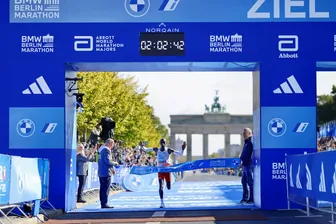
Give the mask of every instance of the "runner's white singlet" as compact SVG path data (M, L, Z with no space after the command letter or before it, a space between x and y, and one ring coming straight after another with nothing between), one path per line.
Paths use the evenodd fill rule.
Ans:
M157 154L158 167L162 167L167 166L167 164L169 161L169 154L167 149L164 151L160 151L162 150L158 149Z

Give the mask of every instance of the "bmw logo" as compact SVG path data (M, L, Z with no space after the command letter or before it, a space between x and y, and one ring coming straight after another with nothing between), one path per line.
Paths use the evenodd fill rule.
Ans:
M29 137L33 135L35 131L35 124L29 119L23 119L19 121L17 125L17 132L20 136L25 137Z
M135 188L137 188L142 187L143 183L143 181L141 177L139 176L134 176L136 175L132 176L130 182L131 180L131 185Z
M279 118L274 118L269 122L268 126L268 130L271 135L275 137L280 137L285 134L287 126L286 125L285 121Z
M126 11L130 16L137 17L141 17L148 13L148 12L150 8L150 0L125 0L124 6L125 6Z

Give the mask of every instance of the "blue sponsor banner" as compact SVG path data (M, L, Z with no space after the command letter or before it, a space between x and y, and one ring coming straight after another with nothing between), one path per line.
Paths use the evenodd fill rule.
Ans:
M64 108L51 108L10 108L9 147L11 149L43 149L54 148L64 149Z
M64 93L64 79L61 78L65 68L70 70L74 68L78 71L170 71L222 71L226 70L237 71L254 71L258 69L255 62L266 62L261 64L261 82L264 78L263 74L270 78L277 78L273 80L267 79L267 91L269 95L291 75L295 76L304 93L310 93L315 87L311 90L307 89L310 85L300 78L306 73L308 80L314 79L308 75L316 71L316 61L323 60L332 60L335 54L334 49L334 28L332 23L295 23L290 26L286 23L245 23L237 25L237 23L172 23L163 25L172 32L184 32L185 57L145 57L140 55L140 43L139 36L140 32L163 32L161 23L119 24L84 24L69 24L55 25L51 31L49 24L14 24L9 43L12 47L8 53L13 60L8 62L10 74L25 74L19 82L8 90L16 98L21 99L11 102L11 106L45 106L59 106L64 103L64 97L57 97ZM316 38L322 43L323 49L319 55L311 54L310 49ZM52 47L44 47L43 39L49 40L51 35L53 39ZM297 54L299 58L279 58L280 54L288 55ZM48 86L53 94L45 94L42 86ZM47 59L49 60L36 66L30 61L39 61ZM279 36L298 36L298 42L293 38L279 38ZM17 75L7 77L13 82L17 82ZM268 30L267 34L262 32L255 34L256 30ZM173 62L183 62L185 66L177 66ZM82 63L69 64L65 67L64 62L78 62ZM160 62L171 66L160 66L154 62ZM36 94L35 83L42 94ZM152 62L151 66L137 62ZM134 62L129 65L114 62ZM196 65L190 70L190 62ZM307 35L307 30L316 30ZM320 35L320 29L324 31L324 35ZM131 61L129 55L130 51L133 55ZM201 62L209 62L203 67ZM223 62L246 62L244 63L227 63ZM42 75L46 84L40 79ZM309 64L307 59L313 59ZM21 66L16 66L19 60ZM66 25L67 32L63 31ZM297 52L293 51L299 46ZM94 65L93 62L101 62ZM50 48L49 53L45 50Z
M124 177L123 180L122 185L125 190L134 191L132 192L151 191L157 191L159 188L158 174L156 173L152 173L150 174L142 175L138 175L130 174ZM174 184L176 180L175 175L171 174L171 182L172 186Z
M49 190L49 177L50 171L49 173L50 167L50 165L49 160L45 159L38 158L38 164L39 172L41 180L42 194L42 199L46 199L48 198Z
M308 197L323 201L336 202L336 151L328 151L330 152L325 152L303 155L295 155L287 156L287 162L288 184L289 193L291 198L294 198L298 196L303 197Z
M0 205L5 205L9 203L10 181L11 167L10 156L4 155L0 155Z
M290 42L294 43L285 45L289 52L284 53L277 49L281 47L281 46L270 49L270 55L274 53L274 59L283 55L296 55L300 58L280 58L275 65L270 61L266 63L261 63L260 68L261 79L260 84L262 87L260 90L260 102L261 106L293 106L306 106L316 107L316 63L309 63L307 59L302 59L305 55L309 55L309 52L304 52L304 49L309 49L309 47L304 48L302 45L311 45L307 39L303 40L305 38L300 38L298 43L300 47L296 52L291 51L291 48L295 48L295 41L292 37L303 37L298 35L282 35L290 38L279 38L274 40L275 43L283 41L287 43Z
M97 189L101 186L100 185L98 173L98 163L94 162L90 162L88 165L88 174L84 190L88 190ZM114 168L116 172L111 178L112 178L111 182L115 184L122 184L123 178L129 174L130 172L130 167L120 166ZM78 187L78 178L76 181L76 190Z
M263 148L267 148L271 149L278 148L316 148L316 107L262 107L261 110L261 133L262 137L261 144Z
M335 1L326 0L306 1L299 1L289 0L284 2L272 0L268 1L260 0L212 0L211 4L202 0L145 0L141 1L137 0L120 0L116 1L102 0L98 2L87 0L76 1L58 0L10 0L10 22L80 22L92 23L93 22L160 22L195 22L285 22L296 21L300 22L317 21L336 21L336 5ZM80 11L76 10L80 6ZM203 15L206 10L206 16ZM94 7L95 11L91 11Z
M40 199L42 198L42 185L39 170L38 158L25 158L13 156L11 159L11 170L10 187L11 185L9 200L9 204L13 204L18 203Z
M17 58L16 60L8 62L8 68L9 72L17 75L9 76L8 78L9 82L18 83L7 90L9 95L10 93L12 99L16 99L10 102L10 107L64 107L65 97L60 98L59 95L64 95L64 89L65 85L64 80L64 64L57 66L53 63L58 59L54 57L58 55L54 53L56 52L42 53L42 50L48 49L52 52L55 44L49 42L45 45L39 53L22 53L27 49L31 49L31 41L28 41L26 35L34 35L38 39L31 40L35 42L39 39L42 41L44 35L47 40L51 38L46 34L37 31L35 34L28 34L26 33L18 36L13 34L18 42L20 46L20 57L29 56L24 60ZM43 55L44 61L37 66L31 62L35 60L41 61L40 55ZM17 74L24 74L19 82ZM20 66L17 66L18 61L20 61ZM63 79L59 79L59 77L63 77Z
M86 189L95 189L99 188L100 185L98 173L98 163L90 163L89 168L89 174L87 182Z
M217 159L198 160L191 162L187 162L170 166L166 167L162 167L142 166L133 166L131 170L131 174L142 175L146 175L151 173L164 172L180 172L184 171L201 169L208 168L237 168L240 163L240 159L236 158L221 158Z
M129 174L130 174L131 168L126 166L119 166L114 168L116 173L115 172L115 176L114 174L112 178L112 183L119 184L121 184L124 178Z

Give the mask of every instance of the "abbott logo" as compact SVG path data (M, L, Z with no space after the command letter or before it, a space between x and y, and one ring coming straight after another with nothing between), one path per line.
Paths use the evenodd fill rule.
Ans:
M290 59L294 59L298 58L298 54L296 53L291 53L294 52L298 52L299 48L299 39L297 35L279 35L278 37L279 41L278 44L278 48L279 52L286 52L284 53L280 53L279 58Z
M93 37L91 36L74 36L75 41L74 44L74 50L77 51L93 51Z

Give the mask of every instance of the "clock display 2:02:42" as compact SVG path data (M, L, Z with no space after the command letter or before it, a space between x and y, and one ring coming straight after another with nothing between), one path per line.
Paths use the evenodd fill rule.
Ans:
M169 50L176 51L184 51L184 41L182 40L178 41L176 40L172 41L164 40L142 40L140 44L141 51L153 51L151 50L158 51L171 51Z

